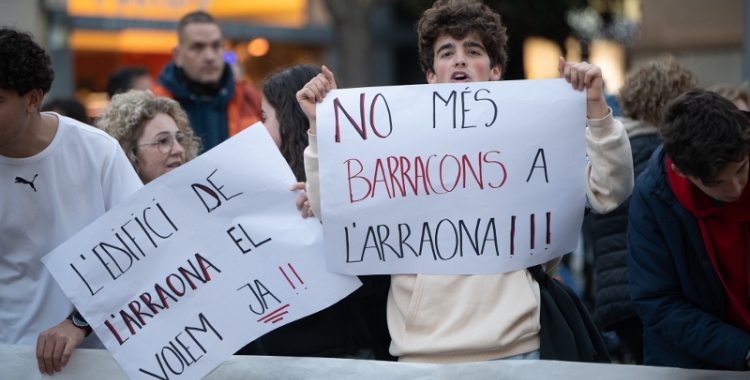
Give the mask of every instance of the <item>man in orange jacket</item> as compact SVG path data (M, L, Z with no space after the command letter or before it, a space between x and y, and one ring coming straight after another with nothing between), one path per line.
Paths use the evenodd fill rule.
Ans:
M232 71L224 59L224 43L222 34L218 24L210 15L202 11L196 11L183 17L178 24L179 45L173 49L173 61L166 65L160 74L152 90L155 96L164 96L177 100L188 115L196 135L202 139L203 151L207 151L240 131L260 120L261 110L261 97L258 91L239 78L234 78Z

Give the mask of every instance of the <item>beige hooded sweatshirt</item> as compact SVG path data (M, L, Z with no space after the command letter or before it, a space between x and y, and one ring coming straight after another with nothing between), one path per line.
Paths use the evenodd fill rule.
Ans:
M526 269L507 273L484 275L393 275L387 305L387 321L392 339L390 353L405 362L440 363L454 363L492 360L525 353L539 349L540 313L540 287ZM590 162L587 166L587 197L595 212L605 213L614 209L631 194L634 184L632 157L629 141L621 122L614 119L611 112L603 119L589 120L586 135L586 148ZM315 135L309 135L309 147L304 151L308 195L314 214L321 219L317 140ZM559 258L546 264L547 270L558 262Z

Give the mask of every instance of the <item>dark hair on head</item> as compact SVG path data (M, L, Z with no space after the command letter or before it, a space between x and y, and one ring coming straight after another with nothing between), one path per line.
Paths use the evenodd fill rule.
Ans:
M637 120L645 121L655 126L659 125L663 110L669 102L683 93L695 88L698 82L697 78L693 73L671 57L668 57L652 61L628 73L617 97L624 116Z
M456 39L462 39L472 32L477 34L489 56L491 68L499 64L504 71L508 59L507 54L507 40L506 27L502 24L500 15L484 4L479 1L469 0L438 0L432 7L424 12L417 25L420 64L422 69L426 73L430 71L434 72L434 45L438 38L444 35L449 35Z
M184 40L184 30L186 26L192 23L207 23L214 24L218 25L214 18L209 14L203 11L196 11L188 14L182 17L178 22L177 29L179 41L181 44Z
M272 75L263 86L263 94L266 100L276 111L276 117L279 123L281 142L280 150L293 172L298 181L306 181L303 153L308 144L308 137L309 121L299 105L295 95L303 86L322 71L319 68L307 65L297 65Z
M30 34L6 27L0 27L0 65L0 88L7 90L15 90L19 96L25 95L34 89L41 89L45 94L49 91L54 78L54 72L51 67L51 60L49 54L35 42Z
M750 125L745 115L732 102L713 92L700 89L694 89L680 96L667 106L660 127L660 133L664 140L664 148L668 156L679 170L685 174L697 177L707 186L715 185L716 176L731 162L741 162L746 158L750 149Z
M61 116L66 116L86 124L90 124L91 123L85 109L84 105L77 100L72 98L54 98L47 102L41 107L40 111L45 112L58 112Z
M123 93L133 88L133 80L138 77L150 75L147 68L144 66L130 66L128 67L122 67L115 70L110 74L105 87L106 91L111 99L116 94Z

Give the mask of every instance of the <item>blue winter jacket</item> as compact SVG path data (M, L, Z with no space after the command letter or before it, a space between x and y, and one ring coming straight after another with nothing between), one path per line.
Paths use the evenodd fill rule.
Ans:
M721 367L737 370L746 370L746 362L750 348L750 335L725 322L725 292L706 250L697 219L677 201L670 187L666 167L666 154L660 146L652 155L647 169L637 179L630 205L627 236L630 291L637 312L644 325L644 364L649 365L702 369L714 369Z
M201 139L203 151L207 151L229 138L227 107L235 94L235 86L233 76L229 67L225 67L228 77L223 79L225 84L216 97L204 99L189 92L177 79L175 62L171 62L164 67L157 80L157 85L163 86L181 106L188 116L195 135ZM161 92L157 90L155 94L159 96Z

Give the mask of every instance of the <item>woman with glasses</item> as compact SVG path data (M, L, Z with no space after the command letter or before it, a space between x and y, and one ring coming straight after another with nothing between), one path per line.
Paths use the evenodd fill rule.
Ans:
M163 97L155 98L150 91L134 91L114 96L104 114L97 119L95 125L117 139L144 184L178 167L196 157L201 145L194 135L186 114L176 101Z

